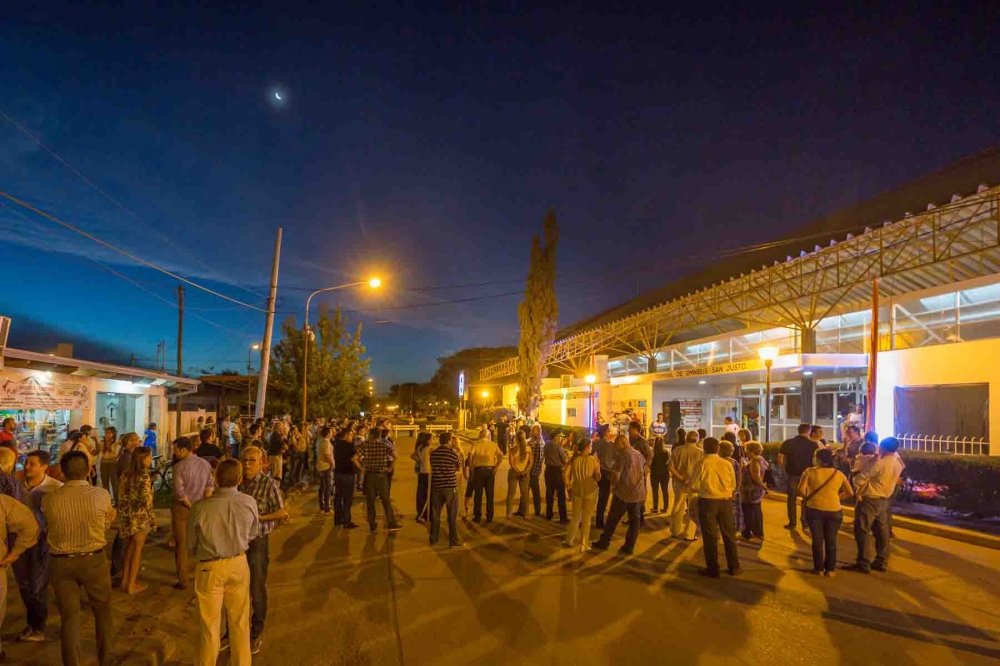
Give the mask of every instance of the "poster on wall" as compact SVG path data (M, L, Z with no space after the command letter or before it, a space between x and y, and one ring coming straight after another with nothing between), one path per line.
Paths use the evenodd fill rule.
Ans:
M48 384L42 384L32 377L22 380L0 379L0 409L72 410L88 408L90 403L89 388L82 383L55 382Z
M703 427L703 404L701 400L680 400L679 404L681 415L681 426L688 430L697 429Z

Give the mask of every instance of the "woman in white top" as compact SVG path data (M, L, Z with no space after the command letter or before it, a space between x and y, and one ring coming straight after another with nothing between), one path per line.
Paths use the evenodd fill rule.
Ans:
M100 477L103 488L109 492L112 500L117 501L119 493L119 477L117 466L118 447L117 442L117 431L115 427L109 426L104 429L103 439L100 443Z
M579 543L581 552L590 551L590 535L591 519L594 513L598 496L598 483L601 478L600 466L595 456L591 455L592 446L590 440L581 440L577 445L577 453L570 464L566 465L563 473L565 485L571 489L573 512L566 539L563 543L563 547L575 547Z

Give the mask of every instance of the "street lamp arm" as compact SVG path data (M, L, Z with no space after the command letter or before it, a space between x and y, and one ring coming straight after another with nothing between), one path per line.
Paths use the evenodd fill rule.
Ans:
M361 285L366 283L364 280L350 283L318 289L312 292L307 299L306 303L305 312L304 327L308 330L308 319L311 301L313 297L321 293L335 291Z

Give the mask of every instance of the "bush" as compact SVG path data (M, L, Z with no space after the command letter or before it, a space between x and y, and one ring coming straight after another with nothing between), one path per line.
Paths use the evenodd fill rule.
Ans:
M1000 457L982 456L964 456L903 450L899 452L906 466L903 475L909 484L932 484L940 490L941 505L954 512L982 517L1000 516ZM778 480L778 489L784 490L783 473L776 466L781 443L777 442L763 443L765 459L775 466L774 472Z
M948 489L941 492L943 506L950 510L979 517L1000 516L1000 457L982 456L965 456L907 451L902 451L901 455L906 465L904 475L910 482L929 483Z

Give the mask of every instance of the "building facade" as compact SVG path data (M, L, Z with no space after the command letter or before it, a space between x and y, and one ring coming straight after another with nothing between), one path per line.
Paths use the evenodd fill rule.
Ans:
M718 437L728 416L761 440L779 441L792 435L801 421L824 426L827 440L841 439L844 426L852 422L901 439L905 448L959 454L1000 454L1000 379L995 371L1000 344L1000 188L973 184L970 192L878 226L861 230L792 257L740 273L660 302L644 301L641 308L626 306L569 329L553 346L538 419L546 424L589 427L599 411L609 423L616 413L632 412L647 425L661 412L672 427L701 428ZM878 347L874 423L862 423L873 340ZM516 358L482 370L479 380L513 382ZM761 347L777 348L768 403ZM504 388L504 405L514 388ZM769 414L770 432L763 432Z

